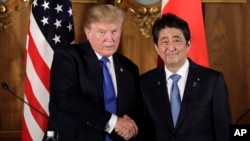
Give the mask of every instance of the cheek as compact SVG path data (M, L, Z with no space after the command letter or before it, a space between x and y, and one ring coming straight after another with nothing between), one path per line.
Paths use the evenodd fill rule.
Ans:
M101 40L97 38L92 38L88 41L90 41L92 45L95 45L92 47L100 48L101 45L102 47L102 40Z
M190 48L191 47L184 47L182 50L183 53L186 54L189 52Z
M120 37L116 38L115 39L115 43L118 44L120 43Z
M114 35L113 37L112 35L112 40L117 43L121 42L120 41L121 35Z
M102 38L97 36L94 34L89 34L88 36L88 40L95 43L100 43L104 40Z
M158 54L165 54L166 48L162 47L163 46L158 46L157 50Z

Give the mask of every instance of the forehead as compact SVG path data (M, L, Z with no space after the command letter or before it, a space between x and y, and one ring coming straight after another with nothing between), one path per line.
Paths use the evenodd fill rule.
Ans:
M117 22L113 23L107 22L99 22L95 23L92 23L91 26L92 29L105 29L103 30L107 29L105 30L114 29L121 28L121 23Z
M166 28L160 30L159 33L159 39L164 38L184 38L183 32L179 29L177 28L166 27Z

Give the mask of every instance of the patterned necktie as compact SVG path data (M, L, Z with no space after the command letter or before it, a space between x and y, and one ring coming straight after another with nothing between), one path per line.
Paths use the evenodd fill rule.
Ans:
M104 93L105 107L106 111L110 112L111 113L115 114L117 109L116 108L116 97L113 83L107 66L108 58L104 57L102 58L101 59L102 64L103 78L103 87ZM105 141L112 141L112 139L108 136L110 135L107 135Z
M172 116L173 120L174 126L175 128L176 124L178 117L180 109L181 102L179 90L178 85L177 83L181 76L177 74L174 74L169 77L173 80L173 83L171 89L171 108Z

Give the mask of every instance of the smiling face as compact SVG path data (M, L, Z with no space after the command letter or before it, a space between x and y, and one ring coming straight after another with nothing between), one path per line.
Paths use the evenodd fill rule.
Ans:
M168 27L161 29L159 32L159 36L157 44L155 44L155 48L158 54L161 58L168 69L173 72L177 72L182 66L184 64L187 57L187 55L190 49L190 42L187 42L184 36L182 31L180 29L172 27Z
M122 23L117 21L117 22L108 23L110 22L101 23L97 22L98 23L92 23L89 28L85 28L85 33L94 51L101 55L102 56L106 56L106 57L110 56L116 52L118 48L120 41L121 33Z

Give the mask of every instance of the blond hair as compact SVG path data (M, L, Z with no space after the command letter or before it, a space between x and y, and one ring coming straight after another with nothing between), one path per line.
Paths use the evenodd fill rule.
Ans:
M115 6L107 4L103 5L101 5L95 6L89 9L87 15L86 20L85 18L84 28L90 28L91 23L99 23L97 22L104 23L120 22L122 23L124 19L124 12L119 8Z

